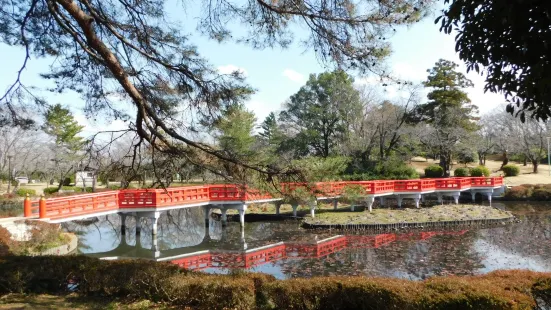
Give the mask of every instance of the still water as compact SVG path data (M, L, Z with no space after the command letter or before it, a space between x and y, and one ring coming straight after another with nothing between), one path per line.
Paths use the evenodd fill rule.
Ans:
M320 275L358 275L421 279L431 276L452 274L461 275L485 273L497 269L528 269L536 271L551 271L551 205L534 203L494 203L494 205L513 212L522 222L494 228L459 229L444 231L404 231L376 234L335 231L313 231L300 228L298 221L260 222L247 223L242 230L238 223L229 222L226 228L213 219L206 228L202 208L181 209L164 212L159 220L157 239L152 239L150 219L142 219L142 230L138 238L135 233L135 217L127 216L125 233L121 234L120 216L116 215L105 216L86 222L70 222L62 224L64 228L79 235L79 252L89 256L117 258L144 258L172 262L186 268L215 273L226 273L236 268L271 274L279 278L308 277Z

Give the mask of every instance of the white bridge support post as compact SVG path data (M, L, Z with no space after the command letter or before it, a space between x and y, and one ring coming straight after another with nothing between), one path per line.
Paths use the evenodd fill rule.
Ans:
M220 207L221 213L221 218L222 226L226 226L227 224L227 208L223 206Z
M207 232L209 227L210 211L210 205L209 207L208 205L203 207L204 215L204 219L205 227L207 228Z
M476 200L476 192L474 191L469 192L471 193L472 200L473 204Z
M275 213L276 215L280 215L280 208L282 203L278 201L279 202L275 202L274 207L275 205Z
M121 224L121 235L124 236L126 235L126 214L124 213L119 213Z
M415 194L413 198L415 202L416 207L418 210L420 206L419 204L422 197L422 194Z
M244 204L240 206L237 209L239 213L240 225L243 229L245 225L245 213L247 209L247 205Z
M443 202L443 197L442 193L436 193L437 195L437 199L438 203L442 204Z
M312 218L315 218L315 210L317 205L317 201L315 200L311 202L310 203L310 213Z
M383 208L385 205L385 197L381 197L379 198L380 202L380 204ZM373 198L372 196L371 198ZM371 213L371 210L370 211Z
M337 210L338 206L338 199L333 199L332 204L333 202L333 209L336 210Z
M492 198L492 192L487 192L486 194L489 202L491 206Z
M136 217L136 230L135 232L136 236L140 236L141 232L141 216L137 214L136 213L135 219Z
M398 194L399 195L396 195L398 207L402 207L402 202L403 198L402 196Z
M160 212L154 212L154 217L152 219L152 233L153 235L157 235L158 231L158 221L160 217Z
M353 212L355 211L355 203L352 203L350 206L350 211Z
M367 197L365 203L366 201L366 206L370 213L371 211L372 213L372 208L375 198L371 196L369 197Z
M290 206L292 206L293 212L293 216L295 217L297 216L297 212L298 204L296 203L294 203Z
M457 204L459 203L460 192L454 192L452 195L452 196L456 205Z
M425 195L422 194L421 197L421 202L424 203L425 203Z

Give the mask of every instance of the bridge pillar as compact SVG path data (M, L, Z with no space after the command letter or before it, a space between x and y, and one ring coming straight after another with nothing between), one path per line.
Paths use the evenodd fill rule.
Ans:
M380 202L380 205L383 206L385 205L385 197L381 197L379 198ZM371 213L371 210L370 211Z
M417 197L414 197L415 204L417 209L419 209L419 206L420 200L422 196L420 193Z
M209 225L210 211L210 207L208 205L203 207L204 214L204 218L205 226L207 229L208 230Z
M370 213L371 211L372 213L372 208L375 198L373 197L367 197L366 202L367 207Z
M472 191L471 190L470 194L471 192L472 202L474 202L476 201L476 192Z
M333 209L336 210L337 210L338 206L338 200L336 199L334 199L332 203L333 203Z
M221 209L221 218L222 226L226 226L227 222L227 208L223 207Z
M158 232L158 220L159 218L155 217L157 218L152 218L152 235L156 236Z
M293 216L295 217L297 216L297 212L298 204L294 203L292 205L293 212Z
M350 211L353 212L355 211L355 204L351 204L350 207Z
M141 216L137 215L136 216L136 235L138 239L138 235L139 237L141 233Z
M443 197L442 193L436 193L437 195L437 199L438 203L441 203L442 205L443 201Z
M403 198L402 196L398 194L397 196L396 194L398 207L402 207L402 202Z
M275 213L276 215L280 215L280 212L281 202L275 202L274 207L275 205Z
M246 242L245 235L245 230L243 225L241 228L241 236L242 248L243 250L247 250L247 246L248 247Z
M315 218L315 210L317 205L317 201L314 201L310 203L310 213L312 218Z
M425 203L425 195L421 195L421 202L424 203Z
M489 202L491 205L492 199L492 192L488 192L486 194Z
M243 227L244 227L245 223L245 213L247 209L247 205L243 205L238 208L240 222L240 226Z
M452 195L452 196L454 199L455 204L458 204L459 200L460 194L459 192L454 192Z
M121 235L126 235L126 214L122 213L119 213L120 218L121 222Z

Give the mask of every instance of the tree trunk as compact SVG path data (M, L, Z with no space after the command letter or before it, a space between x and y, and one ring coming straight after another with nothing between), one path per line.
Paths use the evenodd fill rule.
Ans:
M538 173L538 168L539 162L537 161L532 161L533 167L533 173Z
M525 156L523 156L523 166L527 166L527 157Z
M441 154L440 157L440 161L439 165L443 168L444 172L444 177L448 177L449 175L450 158L449 154Z
M479 152L478 153L479 161L479 165L484 165L484 157L483 153Z
M507 151L504 151L503 156L503 161L501 166L499 170L500 171L502 170L504 166L508 164L508 158Z

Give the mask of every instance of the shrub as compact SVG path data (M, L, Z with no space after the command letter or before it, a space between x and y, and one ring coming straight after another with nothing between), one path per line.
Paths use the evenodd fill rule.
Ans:
M343 189L342 197L344 201L351 203L356 203L360 201L361 201L361 199L367 195L366 191L362 186L358 185L346 185Z
M28 194L31 196L36 196L36 191L33 189L19 188L15 193L17 196L24 197Z
M0 269L3 273L0 279L0 294L13 293L39 294L43 293L56 294L67 292L68 280L78 283L78 294L86 296L103 296L109 298L147 299L156 302L163 302L180 308L205 309L408 309L532 309L537 307L535 298L546 303L551 300L551 274L516 270L498 271L480 276L463 276L437 277L422 281L413 281L398 279L358 277L319 277L308 279L275 280L272 276L242 272L236 272L229 275L216 275L185 271L172 264L141 260L104 261L85 256L31 257L6 256L0 259Z
M51 195L58 192L58 188L56 187L48 187L43 189L43 193L46 195Z
M454 176L457 177L468 177L469 175L469 169L461 167L454 170Z
M481 165L470 169L470 175L473 177L481 177L485 176L486 177L490 176L490 170L486 167Z
M529 198L532 194L533 188L524 186L520 185L522 186L515 186L510 188L506 190L505 195L504 193L505 198L513 200L519 200Z
M520 168L518 166L509 164L510 165L504 165L502 169L506 177L511 176L518 176L520 172Z
M536 188L538 189L534 189L532 194L531 197L532 198L535 200L543 201L550 200L551 198L551 190L548 188Z
M431 178L435 178L442 177L444 173L444 171L442 167L438 165L431 165L426 168L425 169L425 176Z

